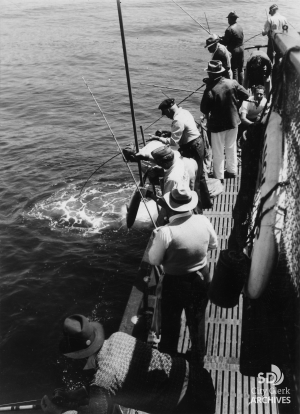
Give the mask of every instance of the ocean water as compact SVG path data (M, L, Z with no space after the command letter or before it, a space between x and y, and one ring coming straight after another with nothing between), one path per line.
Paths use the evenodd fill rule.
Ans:
M12 0L0 0L1 11L0 32L1 153L0 164L0 236L1 240L0 311L0 404L39 398L59 386L77 385L76 368L69 374L67 362L58 354L58 346L63 318L73 313L89 315L105 323L109 334L118 328L151 228L149 220L128 232L124 224L125 206L134 188L133 181L120 156L115 157L90 178L79 198L80 190L94 170L119 151L105 121L84 82L84 77L105 115L110 127L121 146L134 141L116 2L112 0ZM123 0L122 8L137 127L140 142L139 126L143 126L146 134L170 125L165 118L148 128L160 115L157 106L167 95L179 101L202 84L209 55L204 47L207 33L171 1L147 0ZM221 35L226 29L228 12L235 10L244 29L245 41L261 32L269 5L259 1L183 0L178 3L206 28L205 12L211 31ZM288 0L278 5L293 27L300 29L300 6L298 0ZM193 95L184 105L199 120L201 93ZM248 42L248 46L267 43L260 34ZM186 89L178 92L145 84ZM137 179L137 167L132 166Z

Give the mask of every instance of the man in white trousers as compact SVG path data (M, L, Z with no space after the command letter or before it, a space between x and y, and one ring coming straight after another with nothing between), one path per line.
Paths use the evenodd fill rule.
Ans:
M205 80L206 86L200 106L200 111L208 117L208 128L211 133L211 141L213 160L213 173L215 178L220 179L223 183L224 177L224 149L225 149L227 168L225 178L231 178L236 176L237 172L237 150L236 145L238 126L240 124L239 107L241 103L249 98L248 92L235 80L227 79L223 76L225 71L220 60L213 60L208 63L207 72L210 78Z

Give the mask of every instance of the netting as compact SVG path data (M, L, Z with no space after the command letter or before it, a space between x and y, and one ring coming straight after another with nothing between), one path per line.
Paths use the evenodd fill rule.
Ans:
M283 86L281 104L284 140L286 146L287 158L287 177L290 183L286 190L286 208L285 227L282 236L281 244L286 257L281 258L286 264L286 275L291 281L299 298L300 292L300 74L288 58L285 61L283 76Z

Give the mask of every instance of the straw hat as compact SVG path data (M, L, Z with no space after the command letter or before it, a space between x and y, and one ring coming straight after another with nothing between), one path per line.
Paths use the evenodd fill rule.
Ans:
M186 182L182 181L184 182L179 183L169 192L164 195L164 199L171 210L179 212L186 212L192 210L197 206L198 202L198 196L195 191L191 191Z

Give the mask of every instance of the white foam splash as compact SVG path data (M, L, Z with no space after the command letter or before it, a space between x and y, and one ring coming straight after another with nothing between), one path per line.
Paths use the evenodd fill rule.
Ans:
M81 231L85 234L96 233L108 228L113 230L126 229L126 205L129 201L133 190L132 186L127 186L123 187L117 184L105 184L100 187L93 187L87 188L78 198L78 189L74 184L53 194L50 198L38 202L28 211L28 216L41 220L48 220L51 228L56 229L64 229ZM147 210L143 202L141 202L134 228L151 227L152 223ZM157 216L157 210L154 201L147 201L147 206L155 220Z

